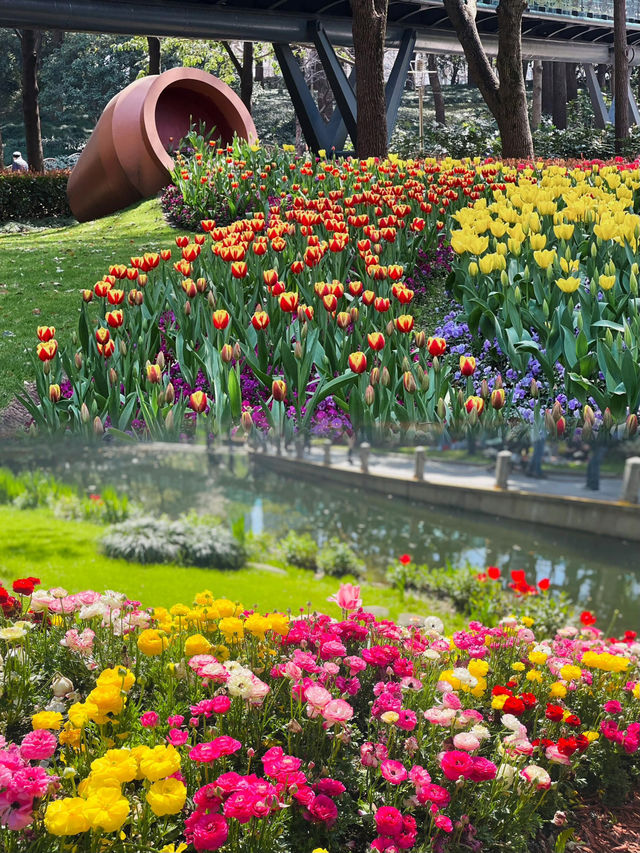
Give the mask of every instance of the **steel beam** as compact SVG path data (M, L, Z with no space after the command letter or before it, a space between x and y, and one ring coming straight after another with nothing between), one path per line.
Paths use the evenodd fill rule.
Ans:
M338 110L350 136L355 145L357 129L356 107L356 96L342 67L321 23L317 23L313 37L313 41L335 99Z
M404 34L393 66L385 87L387 128L388 140L390 142L396 122L399 108L416 42L416 31L408 29Z
M604 129L609 121L609 117L603 95L599 85L594 65L587 63L583 65L585 71L587 88L589 93L594 113L594 119L597 128Z
M332 147L328 141L327 126L305 81L304 76L289 44L279 43L273 43L274 51L293 104L295 112L308 145L315 151Z

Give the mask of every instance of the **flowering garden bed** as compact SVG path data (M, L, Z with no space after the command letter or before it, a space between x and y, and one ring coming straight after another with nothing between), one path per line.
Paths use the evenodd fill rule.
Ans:
M268 431L275 439L352 433L383 439L393 433L434 443L475 435L505 438L520 426L535 439L567 436L603 446L636 433L640 388L636 196L640 184L638 163L514 164L485 161L316 160L242 144L218 148L193 135L191 158L180 161L173 179L189 209L213 210L221 198L234 221L224 225L205 218L201 233L176 238L177 246L113 263L100 281L83 291L77 337L59 346L53 325L38 327L38 403L22 398L39 429L45 432L173 437L193 433L196 418L209 433ZM441 270L452 264L450 284L459 303L455 317L427 318L427 329L417 328L412 306L421 288L427 287L435 265Z
M38 590L39 580L27 577L0 591L3 659L0 764L0 840L5 851L101 850L138 851L217 850L286 853L303 850L524 851L539 831L551 836L571 825L576 790L601 792L619 802L639 775L639 645L633 632L607 639L585 614L581 628L564 627L552 638L537 637L530 619L508 618L492 629L472 620L467 629L446 637L439 618L428 619L422 628L403 628L362 611L359 588L344 584L333 598L343 610L340 620L321 614L260 614L205 590L190 604L148 609L116 592Z

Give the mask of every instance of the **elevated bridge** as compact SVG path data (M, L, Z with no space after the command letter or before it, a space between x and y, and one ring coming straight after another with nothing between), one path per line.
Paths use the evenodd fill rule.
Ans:
M355 80L347 78L333 48L352 45L350 0L136 0L0 0L0 26L137 35L272 42L307 142L313 148L342 149L348 133L355 142ZM524 17L522 27L523 59L583 64L598 124L602 127L609 118L595 74L595 65L612 64L613 38L613 0L532 0ZM387 43L399 51L387 85L387 121L391 135L414 50L445 54L459 54L463 51L440 0L389 0ZM337 110L328 124L322 119L293 54L291 44L314 44L336 99ZM496 8L499 0L479 0L476 21L487 54L496 55L498 46ZM640 64L640 0L627 0L629 59L631 65ZM632 116L640 124L637 106L629 90Z

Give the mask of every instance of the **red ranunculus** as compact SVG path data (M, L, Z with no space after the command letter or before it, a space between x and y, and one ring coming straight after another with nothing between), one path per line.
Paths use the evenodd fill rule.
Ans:
M585 626L589 626L594 624L598 620L594 613L585 610L581 613L580 618L581 623Z

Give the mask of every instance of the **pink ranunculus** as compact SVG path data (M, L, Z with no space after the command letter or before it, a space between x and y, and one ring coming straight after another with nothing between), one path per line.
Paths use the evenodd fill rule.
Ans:
M240 823L244 824L249 822L253 816L253 809L255 797L250 789L234 791L226 800L223 806L223 810L225 817L232 817Z
M397 850L396 839L386 836L378 836L371 842L371 849L379 853L396 853Z
M570 759L559 751L557 746L555 744L547 747L545 753L547 760L553 763L570 766L571 762Z
M205 763L213 761L221 757L233 754L243 747L240 742L226 735L223 735L216 738L212 741L198 744L190 750L189 756L192 760Z
M185 822L186 837L193 845L198 853L202 851L215 851L224 845L228 836L228 826L225 816L215 813L195 811Z
M382 806L376 811L375 816L376 831L381 835L395 838L403 831L403 820L402 815L398 809L392 806Z
M417 791L417 799L422 804L429 802L438 808L446 807L450 800L450 795L447 789L439 785L433 783L419 784Z
M310 717L318 716L326 704L327 704L333 699L329 691L317 684L313 683L304 690L304 697L307 702L307 710Z
M315 784L315 789L317 793L322 793L332 797L338 796L345 792L346 788L343 783L336 779L324 777L318 780Z
M54 783L58 780L57 776L48 775L43 767L37 766L28 766L14 773L9 789L10 794L24 795L25 798L39 798L44 796L50 785Z
M360 748L360 757L361 765L365 767L376 767L378 764L378 759L375 754L374 746L371 742L363 743Z
M342 609L346 611L358 610L362 605L362 600L360 597L360 586L353 585L350 583L341 584L337 593L327 599L330 602L334 602Z
M548 772L542 767L535 765L528 765L520 771L520 775L529 783L535 785L537 790L545 790L551 787L551 778Z
M322 660L327 661L333 658L339 658L344 656L347 650L343 643L335 639L331 639L322 643L319 650L319 655Z
M23 739L20 748L20 755L25 760L35 760L37 761L49 759L55 752L57 745L57 740L55 735L47 730L42 729L29 732Z
M313 823L323 823L327 828L331 828L335 824L338 814L338 810L334 801L324 794L318 794L311 802L304 816Z
M414 765L409 772L409 779L418 787L422 785L425 785L431 782L431 776L425 768L419 765Z
M398 712L398 718L395 723L396 727L405 731L413 731L417 724L417 718L415 712L409 709L403 709Z
M367 668L367 663L360 657L355 655L351 655L343 657L343 663L349 668L351 677L352 676Z
M453 825L451 819L445 815L439 814L435 816L434 821L436 827L442 830L447 833L452 833Z
M447 708L457 710L461 709L461 701L457 694L453 692L448 692L443 695L443 705Z
M326 704L322 709L322 715L328 723L342 725L352 718L354 713L352 706L344 700L340 699L333 699Z
M450 750L442 754L440 758L441 767L446 777L451 780L454 781L461 777L466 777L470 772L473 766L473 761L467 753L457 750Z
M449 708L443 708L433 707L424 711L424 716L427 721L433 724L448 728L452 723L456 715L455 709Z
M479 756L474 756L472 759L472 765L471 769L467 774L467 778L472 781L479 782L495 779L497 772L497 768L495 764L486 758Z
M172 715L167 718L167 724L172 728L180 727L184 723L184 719L185 719L183 715Z
M167 737L167 741L175 747L183 745L188 741L189 737L189 732L185 730L177 728L171 728Z
M155 711L146 712L140 716L139 720L142 726L146 728L155 728L159 721L159 716Z
M408 772L402 763L403 762L391 759L384 759L381 763L380 768L383 778L390 783L396 785L400 784L408 778Z
M606 713L613 714L619 714L622 710L622 706L620 702L616 700L608 700L604 705L604 709Z
M453 742L455 749L462 750L466 752L472 752L476 750L480 747L480 741L476 736L468 732L461 732L454 735Z

